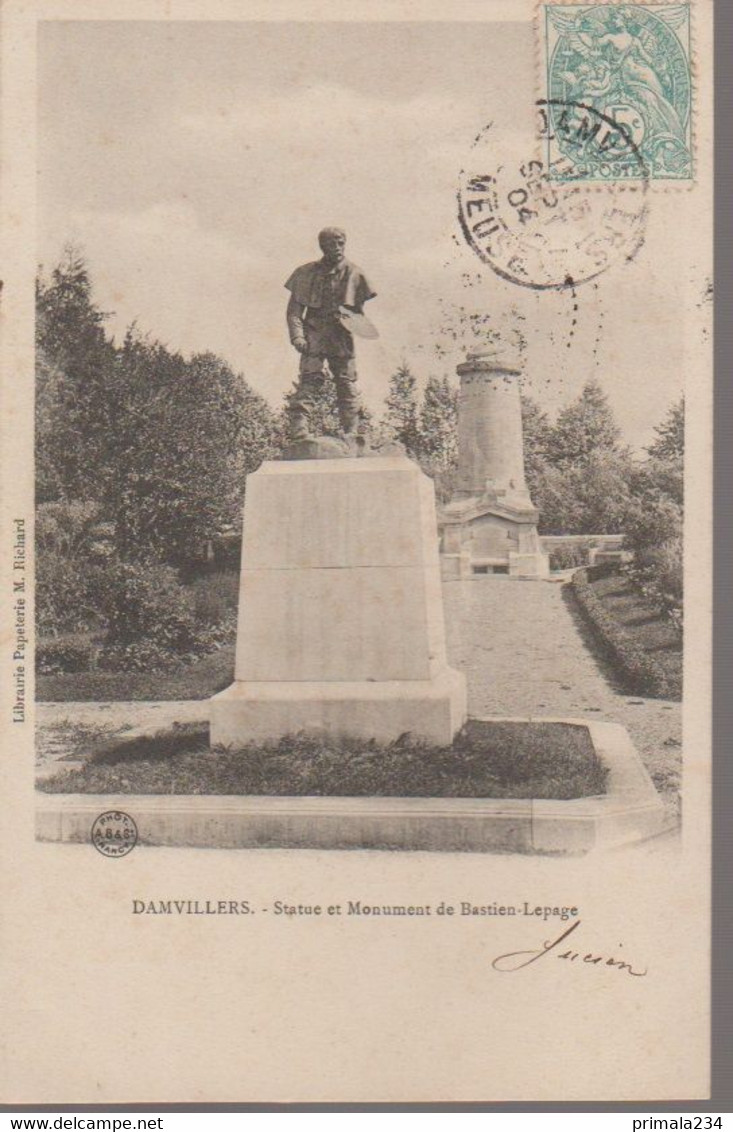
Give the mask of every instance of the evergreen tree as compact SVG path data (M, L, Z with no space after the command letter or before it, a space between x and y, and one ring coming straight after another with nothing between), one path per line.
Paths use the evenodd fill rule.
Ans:
M682 460L684 453L684 443L685 411L684 398L681 398L677 403L670 407L665 418L655 429L656 439L645 449L651 457L661 460Z
M555 425L551 425L545 413L528 399L523 399L526 471L531 497L540 512L540 529L543 533L562 534L622 533L631 501L637 472L628 449L620 445L620 432L604 392L597 382L590 381L574 401L560 412Z
M197 354L189 360L129 331L119 355L114 388L109 390L115 404L116 426L107 451L107 463L102 471L104 514L114 521L118 553L125 559L151 558L178 565L198 556L202 544L223 528L239 522L246 478L271 453L275 423L272 411L226 363L211 353Z
M551 444L552 426L547 415L532 398L523 394L521 401L525 472L530 495L534 500L535 489L545 469L548 451Z
M64 498L63 466L60 458L66 451L64 444L60 443L61 407L63 380L63 374L49 359L42 346L36 345L35 443L35 491L37 504L52 503Z
M427 382L424 392L419 416L420 431L419 448L422 463L428 474L445 473L453 471L457 463L457 427L458 393L447 378L430 377Z
M226 525L239 522L246 475L274 450L275 418L265 401L221 360L207 352L188 359L130 330L118 350L104 332L105 315L95 306L87 267L79 253L69 248L61 265L53 271L50 281L39 280L37 288L37 478L40 502L59 502L71 507L78 502L99 502L99 521L113 523L115 551L122 559L155 559L176 564L199 556L201 544Z
M382 419L381 429L384 436L401 442L410 456L418 455L420 445L420 433L418 421L417 382L408 365L404 362L390 378L388 395L385 400L386 411Z
M40 500L96 498L99 484L98 470L103 458L106 437L115 424L106 391L115 363L115 351L104 330L106 316L92 301L89 273L82 256L73 246L67 246L61 263L53 270L50 281L38 279L36 298L37 316L36 435L37 485Z
M589 457L585 463L562 468L546 464L539 475L532 496L533 501L540 511L539 531L548 534L581 534L622 533L632 500L629 481L631 466L625 453L616 454L602 451Z
M620 432L605 393L597 381L588 381L578 398L560 412L549 441L547 456L549 463L561 469L582 465L592 456L604 453L610 454L619 451Z

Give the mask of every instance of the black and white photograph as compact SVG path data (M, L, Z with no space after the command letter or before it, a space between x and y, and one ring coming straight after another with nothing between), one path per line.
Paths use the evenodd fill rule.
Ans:
M115 1010L125 1046L146 1018L139 1049L121 1064L100 1047L85 1065L25 1068L16 1096L125 1101L641 1100L706 1095L708 895L712 324L710 5L655 2L433 4L226 6L90 5L82 14L58 0L32 19L11 3L4 30L33 61L34 83L5 124L15 153L4 223L19 267L4 296L21 329L8 347L20 360L4 425L16 462L5 513L8 708L3 726L16 750L18 840L37 926L45 906L55 926L41 968L48 1017L89 1035L104 989L100 958L136 973ZM248 1011L225 1044L215 1019L225 1001ZM19 933L8 965L20 977L37 945ZM560 1010L574 1019L557 1055L548 1026ZM163 1066L144 1059L175 1021L175 1035ZM86 920L100 960L73 943ZM11 226L25 193L33 216ZM76 1014L69 999L77 978L85 989ZM34 1040L26 1018L17 1049ZM698 943L683 963L679 940ZM68 985L58 965L71 951Z

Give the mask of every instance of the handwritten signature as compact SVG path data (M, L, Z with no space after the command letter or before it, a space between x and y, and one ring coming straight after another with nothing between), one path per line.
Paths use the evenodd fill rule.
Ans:
M649 969L636 969L627 961L616 958L575 951L572 947L561 951L555 950L574 932L580 927L582 921L577 921L568 928L554 941L545 941L540 949L510 952L496 957L492 962L492 967L499 972L515 972L538 961L554 951L554 958L574 963L578 962L584 964L614 968L634 977L645 977Z

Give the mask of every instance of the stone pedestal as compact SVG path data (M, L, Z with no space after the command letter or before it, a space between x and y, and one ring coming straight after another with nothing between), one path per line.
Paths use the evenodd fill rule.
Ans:
M235 683L211 700L211 743L240 745L251 740L275 739L302 729L320 729L390 742L407 730L437 743L449 743L466 719L465 678L447 666L433 484L412 461L399 457L268 462L247 479Z
M531 501L525 477L519 376L520 370L487 353L470 355L467 361L456 368L460 378L458 425L458 469L454 496L441 514L443 542L443 573L446 578L464 578L479 574L494 573L527 578L549 577L549 560L541 551L537 530L538 512Z

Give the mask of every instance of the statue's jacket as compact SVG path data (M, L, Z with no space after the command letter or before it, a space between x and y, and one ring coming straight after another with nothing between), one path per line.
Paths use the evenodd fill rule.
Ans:
M323 260L311 262L296 268L285 284L286 288L291 291L292 297L297 303L313 312L317 311L326 313L333 300L339 305L361 312L364 303L376 295L361 268L346 259L334 274Z

